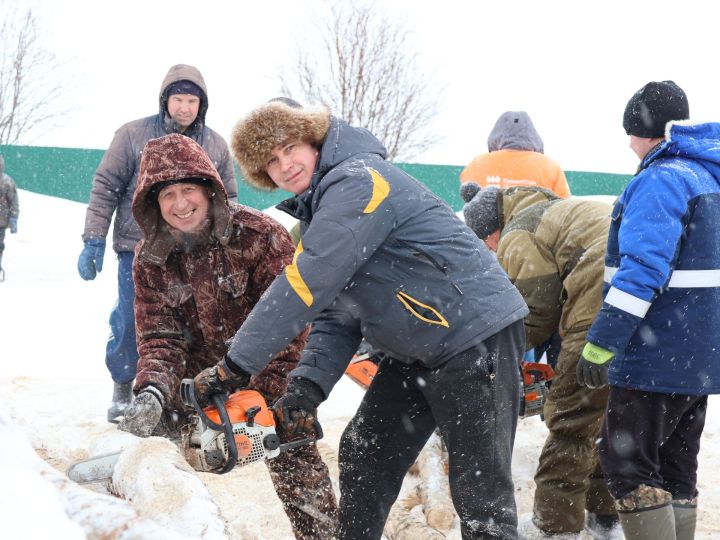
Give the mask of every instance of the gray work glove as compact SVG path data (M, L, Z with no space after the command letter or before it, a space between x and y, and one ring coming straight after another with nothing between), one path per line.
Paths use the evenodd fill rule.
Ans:
M162 393L153 387L147 387L136 396L133 402L129 405L125 411L123 419L119 423L119 429L133 434L140 437L146 437L150 436L160 421L163 409L162 402Z

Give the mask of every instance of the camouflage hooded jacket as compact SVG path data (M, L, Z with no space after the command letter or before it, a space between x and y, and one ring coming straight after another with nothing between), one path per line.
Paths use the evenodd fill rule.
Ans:
M525 320L527 342L530 347L538 347L547 341L557 331L563 341L563 347L579 352L584 343L586 333L601 305L604 269L604 258L610 222L611 206L601 202L576 199L559 199L549 190L532 187L517 187L501 191L499 214L501 226L501 235L497 251L498 260L522 295L531 311Z
M205 125L205 117L208 106L207 90L203 77L195 67L179 64L171 68L162 83L159 96L159 114L129 122L118 129L94 176L83 236L84 241L94 238L106 238L112 217L116 211L113 238L113 247L116 252L133 251L137 242L143 235L131 212L131 203L136 186L144 146L148 141L177 131L177 127L167 112L167 89L172 83L183 80L191 81L203 91L197 118L184 134L199 143L207 153L221 178L228 196L232 201L237 199L237 188L232 161L227 144L220 135Z
M242 324L267 287L291 260L294 248L287 232L281 225L262 213L228 201L222 182L212 163L200 146L185 136L174 134L150 141L145 148L136 192L133 201L133 213L146 238L137 244L133 271L136 289L135 308L139 358L135 393L150 385L159 389L174 410L183 410L178 393L181 380L217 363L227 350L227 342ZM190 252L179 248L160 214L155 186L161 182L184 178L204 178L210 182L212 220L209 233ZM251 384L271 400L285 391L286 375L297 364L307 334L299 327L299 336L274 358L268 368L252 379Z

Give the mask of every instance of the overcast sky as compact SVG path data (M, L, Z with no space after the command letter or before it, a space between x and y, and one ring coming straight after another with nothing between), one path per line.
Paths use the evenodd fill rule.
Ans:
M433 126L439 143L410 161L462 165L487 148L486 139L497 117L506 110L527 110L545 142L545 151L566 169L632 173L637 164L621 125L623 108L632 94L649 80L673 79L687 92L693 120L720 120L718 108L717 17L720 10L714 2L651 0L561 1L465 1L419 2L412 0L387 0L377 5L407 24L424 66L447 89L438 103L439 116ZM126 121L156 113L160 83L171 65L184 62L197 66L205 77L209 92L208 125L228 138L234 123L252 108L279 94L278 74L291 66L294 46L309 33L311 18L324 10L321 0L209 0L205 2L178 0L24 0L34 5L46 28L45 41L63 65L73 89L65 99L73 110L56 126L26 142L38 145L95 148L106 148L115 130Z

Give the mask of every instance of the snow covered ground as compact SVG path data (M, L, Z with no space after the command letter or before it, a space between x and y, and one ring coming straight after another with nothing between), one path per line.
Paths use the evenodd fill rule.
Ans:
M3 263L7 277L0 287L0 421L5 413L46 463L62 472L72 460L83 458L103 447L103 442L118 436L115 426L104 421L113 387L102 357L108 333L107 318L115 298L116 266L112 250L107 250L104 270L94 282L83 282L76 273L76 261L81 248L85 205L20 190L21 211L18 235L7 235ZM20 472L20 465L28 460L19 444L8 444L7 431L0 430L0 508L1 538L12 539L56 538L61 540L85 537L81 530L64 516L62 496L45 475ZM222 476L206 474L199 475L219 507L230 532L241 538L287 539L293 536L264 466L254 464ZM720 397L711 397L699 465L700 513L696 539L720 538L720 470L716 465L720 451ZM532 511L533 475L546 430L538 417L520 421L513 463L519 515ZM362 396L362 391L345 377L318 412L329 444L336 448L340 435ZM457 523L447 538L460 539Z

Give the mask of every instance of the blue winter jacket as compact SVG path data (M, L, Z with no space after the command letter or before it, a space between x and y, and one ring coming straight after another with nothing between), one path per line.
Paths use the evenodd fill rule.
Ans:
M666 140L648 154L641 163L638 173L624 190L614 206L607 250L603 304L587 336L587 340L616 353L608 372L610 385L654 392L700 395L720 393L720 123L693 124L672 124Z

